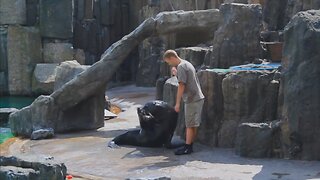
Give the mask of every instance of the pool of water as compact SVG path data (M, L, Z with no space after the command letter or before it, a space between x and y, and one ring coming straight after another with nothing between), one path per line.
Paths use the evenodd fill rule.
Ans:
M3 96L1 97L0 98L0 108L15 108L20 109L24 107L28 106L34 101L36 97L32 97L14 96ZM0 127L0 144L1 144L6 141L6 140L11 138L14 137L12 133L11 132L10 127L9 129L7 123L3 124L2 123L2 127Z
M0 97L0 108L15 108L20 109L29 105L34 101L36 97L32 97L14 96L3 96L5 97Z
M13 135L10 128L6 128L0 127L0 144L1 144L6 141L6 140L11 138L15 136Z

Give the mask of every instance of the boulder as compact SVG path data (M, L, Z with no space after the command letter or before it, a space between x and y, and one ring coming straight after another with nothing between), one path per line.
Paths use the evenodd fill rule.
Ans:
M72 38L73 36L73 1L67 0L58 0L60 1L52 0L40 0L39 8L40 10L40 26L41 36L49 38L54 38L65 39Z
M281 150L280 141L280 122L278 121L267 123L244 123L240 124L238 128L235 148L236 154L244 157L259 158L267 158L278 157L280 148Z
M165 82L167 81L168 77L162 77L164 78L159 78L156 83L156 100L163 100L163 94Z
M59 108L55 106L54 100L53 98L49 96L45 96L41 95L29 106L26 107L20 110L10 114L9 119L9 126L11 130L14 135L19 136L30 137L33 131L36 130L44 128L52 128L56 130L55 126L57 126L56 123L59 117Z
M54 130L51 128L48 128L44 129L39 129L32 132L31 136L31 140L38 140L52 138L54 135Z
M18 24L22 25L26 24L27 11L26 4L26 0L0 0L0 25L7 24Z
M288 145L300 144L300 150L292 154L295 157L300 157L306 160L320 160L320 141L319 137L320 119L320 83L319 79L320 75L320 21L320 10L309 10L311 11L301 12L294 16L285 29L283 59L287 63L284 70L283 87L284 97L283 112L283 116L288 125L288 130L285 136L290 137L290 141Z
M320 1L318 0L288 0L287 3L285 11L285 16L284 23L282 24L286 25L294 15L296 15L298 12L303 11L314 9L316 10L320 8Z
M223 118L219 132L218 142L218 146L230 148L234 146L235 139L237 132L237 128L240 123L248 122L251 123L257 123L271 121L277 118L277 108L278 98L279 82L274 80L274 72L260 71L240 71L227 74L222 82L223 102Z
M176 97L178 86L178 80L175 76L166 80L166 81L163 88L163 101L167 102L170 106L174 107L176 103ZM176 132L175 130L176 135L180 136L183 138L185 138L185 129L184 110L184 104L182 100L181 102L179 115L178 113L178 119L177 123Z
M213 43L213 50L211 62L208 65L212 67L227 68L233 65L239 65L249 61L250 62L256 58L260 57L260 31L262 24L262 18L261 5L255 4L236 4L232 3L230 4L225 4L221 5L220 9L223 19L219 28L215 33Z
M159 37L152 37L143 41L139 47L139 63L136 81L137 86L154 86L156 85L156 81L159 77L160 71L160 64L162 60L162 56L161 54L165 51L164 40L163 38Z
M90 97L84 101L67 110L62 111L60 117L56 120L55 125L55 129L54 127L55 132L66 132L70 130L96 129L104 126L104 117L105 95L105 89L101 88L95 93L97 94ZM55 91L63 87L67 82L71 81L81 73L91 66L87 66L81 65L76 61L68 61L63 63L57 67L55 83L54 87Z
M222 80L226 77L227 72L220 72L213 70L202 70L197 73L200 83L202 91L205 97L205 100L203 108L201 125L200 125L197 138L199 142L207 145L214 146L218 146L218 134L223 116L223 101L222 84Z
M79 74L91 66L81 65L76 61L74 60L72 61L67 61L60 64L56 69L56 74L54 86L54 90L56 90L64 86L64 84L65 84L71 80Z
M285 13L287 2L287 0L280 1L278 0L268 0L266 1L265 2L265 6L263 10L263 20L266 24L266 28L271 31L274 31L283 29L286 24L284 23Z
M37 64L34 71L33 75L32 84L32 90L33 94L41 94L48 95L52 93L54 89L54 85L56 76L56 69L59 64Z
M44 43L43 54L43 58L45 63L61 63L61 62L74 59L74 51L73 47L71 43Z
M56 105L54 99L50 96L40 96L30 105L10 115L9 122L10 127L15 135L30 137L33 132L40 129L51 128L57 133L78 130L98 129L104 125L104 87L97 92L97 95L91 96L87 99L81 102L76 104L71 108L64 110ZM82 66L76 61L68 61L61 63L56 69L56 75L54 89L58 90L79 74L88 68L88 66Z
M0 178L3 180L21 179L37 179L39 176L39 172L31 168L24 168L12 166L1 166L0 174Z
M100 33L100 26L99 22L95 19L87 19L80 22L79 21L75 22L74 37L74 47L77 48L84 49L82 50L87 51L93 54L97 54L99 52L99 48L98 37Z
M74 59L77 60L79 64L84 65L87 63L85 61L86 59L84 50L80 49L75 49L74 55Z
M50 160L51 161L45 162L37 162L27 161L14 157L7 157L1 156L0 159L0 178L4 180L19 179L65 179L66 177L67 170L66 166L62 163L57 163Z
M210 49L207 47L185 47L187 48L182 48L176 49L176 51L181 58L186 60L190 62L196 69L200 68L200 67L203 63L205 59L206 54Z
M32 77L34 69L37 63L42 63L41 44L41 38L38 29L31 27L9 26L8 31L7 43L8 59L8 77L9 91L10 95L31 95L32 91Z

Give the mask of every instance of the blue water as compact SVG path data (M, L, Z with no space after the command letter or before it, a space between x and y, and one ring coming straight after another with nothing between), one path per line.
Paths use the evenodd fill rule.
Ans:
M276 69L280 67L282 65L279 63L265 63L261 64L249 64L237 66L232 66L228 69L241 71L258 70L271 70L269 71Z
M15 108L20 109L29 105L35 100L35 97L31 97L15 96L3 96L5 97L0 97L0 108Z
M217 68L213 69L208 69L206 70L212 71L218 73L225 73L239 71L271 71L277 69L281 66L281 63L265 63L261 64L249 64L236 66L232 66L228 69L221 69Z
M35 97L31 97L15 96L3 96L5 97L0 97L0 108L15 108L20 109L24 107L28 106L34 101ZM13 137L13 135L11 132L10 128L8 128L6 122L3 126L5 127L0 127L0 144Z

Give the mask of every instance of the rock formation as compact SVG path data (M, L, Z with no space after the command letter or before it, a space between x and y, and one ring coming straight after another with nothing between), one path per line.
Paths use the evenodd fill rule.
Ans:
M284 54L284 63L285 61L283 84L284 97L283 114L285 122L288 124L288 131L284 132L285 137L290 137L290 142L286 141L287 145L292 147L296 144L300 144L300 150L291 153L291 155L308 160L320 160L320 142L319 138L320 133L318 129L320 128L320 83L319 79L320 75L320 10L309 10L311 11L301 12L294 16L285 29Z
M185 12L181 11L175 12L167 12L161 13L154 18L150 18L144 21L139 27L116 43L111 46L102 56L100 61L96 63L83 72L78 75L73 79L68 82L49 96L41 96L34 101L31 105L17 112L10 115L10 124L14 133L24 136L30 136L33 130L41 128L53 127L56 132L64 132L73 129L82 129L82 125L71 120L74 119L75 112L81 112L81 110L77 107L93 96L98 96L101 91L105 89L106 83L109 81L116 70L131 51L143 40L153 34L165 34L183 30L194 29L202 29L210 27L218 22L219 22L219 10L204 10L202 11L193 11ZM57 118L57 116L63 112L64 118ZM86 128L92 128L97 127L94 122L91 127L86 126ZM71 122L67 126L65 122ZM98 125L101 121L97 121ZM59 122L59 119L64 121Z
M30 95L32 91L32 75L36 64L41 62L42 58L41 51L41 38L39 32L36 28L31 27L13 26L9 26L8 31L7 39L8 67L8 84L9 90L11 95Z
M198 76L200 83L202 91L205 97L205 100L203 109L201 126L199 127L198 140L202 143L212 146L218 146L218 133L220 129L223 116L223 98L224 100L222 89L222 81L225 77L227 73L225 72L217 72L213 70L205 70L198 72Z
M48 95L52 93L54 89L54 85L56 77L56 69L58 65L59 64L52 63L54 64L48 64L40 63L42 64L37 64L34 70L32 82L32 90L33 94L39 94Z
M277 117L277 110L279 82L274 80L274 73L270 72L248 71L246 72L240 72L230 73L224 78L222 83L223 101L223 118L219 134L218 141L219 147L226 147L230 148L234 146L238 125L247 122L257 123L275 120Z
M212 59L210 63L206 64L212 67L227 68L233 65L240 65L246 62L252 62L255 58L260 57L260 32L262 24L262 13L261 6L257 4L225 4L221 5L220 10L223 19L219 28L215 33L213 43L213 48Z
M34 103L27 107L10 116L10 125L12 132L18 135L25 135L30 136L32 132L33 134L41 129L46 128L52 128L56 132L65 132L75 130L96 129L104 125L104 105L105 101L104 96L105 89L103 88L97 90L95 95L92 96L73 107L62 111L59 108L55 106L53 97L47 96L41 96L36 99ZM65 85L69 81L90 67L81 65L76 61L67 61L54 68L54 85L51 84L50 88L57 90Z
M0 179L6 180L17 179L65 179L67 171L67 170L66 166L62 163L61 164L55 163L51 161L47 162L33 162L27 161L14 157L5 157L1 156L0 159L0 167L1 165L0 174Z
M236 153L240 155L240 156L256 158L266 158L279 157L281 156L280 133L280 122L278 121L267 123L243 123L239 125L238 130L235 146Z

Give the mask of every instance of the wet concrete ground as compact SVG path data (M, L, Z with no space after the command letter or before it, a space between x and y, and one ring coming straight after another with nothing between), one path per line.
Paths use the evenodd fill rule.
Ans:
M57 161L64 162L68 168L68 172L78 179L111 179L144 178L169 177L173 179L211 179L215 180L242 179L246 180L251 179L259 180L282 179L294 180L311 179L320 179L320 162L301 161L270 159L254 159L242 158L235 155L232 149L228 149L212 148L198 144L195 147L195 153L187 156L175 156L172 150L161 148L122 147L119 149L111 149L107 147L107 143L114 137L128 130L139 126L136 108L148 101L153 100L155 96L155 88L139 88L132 86L127 86L119 88L112 89L106 93L112 101L116 103L127 111L119 114L118 118L106 121L104 127L95 131L78 132L62 135L57 135L54 139L37 141L23 140L17 140L11 144L6 152L2 151L1 154L9 155L13 155L31 160L34 159L43 160L51 156Z

